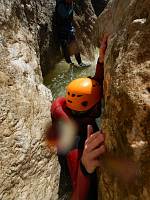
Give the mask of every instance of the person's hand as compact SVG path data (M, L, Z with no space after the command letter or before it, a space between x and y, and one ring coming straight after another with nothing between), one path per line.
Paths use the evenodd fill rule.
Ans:
M93 134L93 131L92 126L88 125L87 136L87 140L85 141L85 145L82 156L81 161L83 165L89 174L94 172L96 168L101 166L100 156L102 156L106 151L104 144L104 135L100 133L100 131L97 132Z
M105 35L102 40L103 41L100 41L99 55L99 61L100 63L104 63L104 59L106 50L107 48L107 43L108 37L109 36Z

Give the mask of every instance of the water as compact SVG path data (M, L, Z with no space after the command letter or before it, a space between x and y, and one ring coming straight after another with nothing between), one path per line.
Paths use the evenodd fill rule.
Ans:
M94 59L91 63L90 61L91 65L92 66L82 69L75 67L71 67L63 60L52 68L44 79L44 84L51 90L52 94L53 100L57 98L59 96L65 96L66 89L65 91L65 89L68 83L73 80L80 77L84 77L93 76L95 73L96 65L98 56L98 52L95 52L95 61ZM96 120L99 127L100 125L100 118L97 118ZM86 59L83 60L88 63L90 62ZM72 59L74 63L75 63L75 60Z
M53 98L53 101L56 97L61 96L65 96L65 89L68 83L73 80L80 77L84 77L93 76L95 73L96 64L98 56L96 52L95 54L95 60L91 62L85 59L83 60L87 63L91 63L91 66L86 68L71 67L70 65L69 65L63 60L52 68L44 79L44 84L51 90ZM73 62L75 63L74 59Z

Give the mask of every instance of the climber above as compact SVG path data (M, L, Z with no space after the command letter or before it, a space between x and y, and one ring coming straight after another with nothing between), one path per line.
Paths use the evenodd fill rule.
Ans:
M67 63L71 65L75 65L72 62L70 57L74 54L77 61L79 67L88 67L89 65L82 62L79 50L76 39L75 34L75 30L73 26L73 0L56 0L56 25L57 33L64 57Z
M107 46L107 37L104 37L99 51L100 55L97 64L96 73L93 78L81 78L74 80L68 84L66 91L66 97L58 97L53 103L51 107L52 125L52 134L59 134L60 128L60 124L65 123L69 125L71 121L75 126L76 134L72 143L72 145L66 148L66 140L65 143L58 142L58 151L59 157L63 157L67 163L67 167L64 167L69 169L70 177L72 185L72 200L97 200L97 181L96 168L101 166L100 161L101 156L105 153L104 138L102 131L100 131L96 123L95 119L99 117L101 113L101 102L103 95L102 89L103 85L103 67L105 51ZM70 138L71 130L70 128L68 135L68 138Z

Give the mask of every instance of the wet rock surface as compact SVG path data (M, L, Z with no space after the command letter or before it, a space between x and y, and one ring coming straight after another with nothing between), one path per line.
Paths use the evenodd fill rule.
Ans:
M150 195L149 165L150 151L149 145L150 137L150 55L150 41L149 37L150 33L150 15L149 11L150 7L150 2L147 0L130 0L126 1L120 0L115 0L110 2L106 10L100 15L98 22L97 40L100 34L101 38L105 33L109 33L112 37L109 37L109 44L106 55L105 64L105 79L104 83L105 97L105 109L103 115L103 120L102 125L103 129L106 134L106 143L108 151L117 156L133 160L137 162L138 170L138 178L129 184L119 180L105 169L103 169L101 176L99 189L101 198L99 199L110 200L114 199L119 200L131 199L138 200L148 200ZM128 170L129 166L127 165L124 170L124 177L128 176Z
M50 24L50 16L53 8L52 3L48 3L47 1L27 1L23 0L13 1L5 0L0 3L0 53L1 57L0 70L0 186L0 199L5 200L28 200L32 199L41 200L58 199L59 167L55 152L50 150L45 143L44 138L44 133L47 127L50 123L50 115L49 111L50 103L52 99L50 90L45 87L42 83L42 75L40 65L40 58L47 49L44 45L49 45L47 41L49 38L40 38L39 31L41 31L42 27L46 27L46 23Z

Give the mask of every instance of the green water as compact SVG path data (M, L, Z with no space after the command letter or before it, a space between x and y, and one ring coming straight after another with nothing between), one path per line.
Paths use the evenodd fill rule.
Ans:
M93 76L95 73L96 63L98 55L97 56L97 52L95 55L95 60L91 61L91 62L85 59L83 61L87 62L85 63L90 63L91 65L90 67L84 68L72 67L69 65L63 60L52 68L44 79L44 84L51 90L53 98L54 99L59 96L65 96L65 89L68 83L73 80L80 77L84 77ZM73 62L75 63L74 59Z

